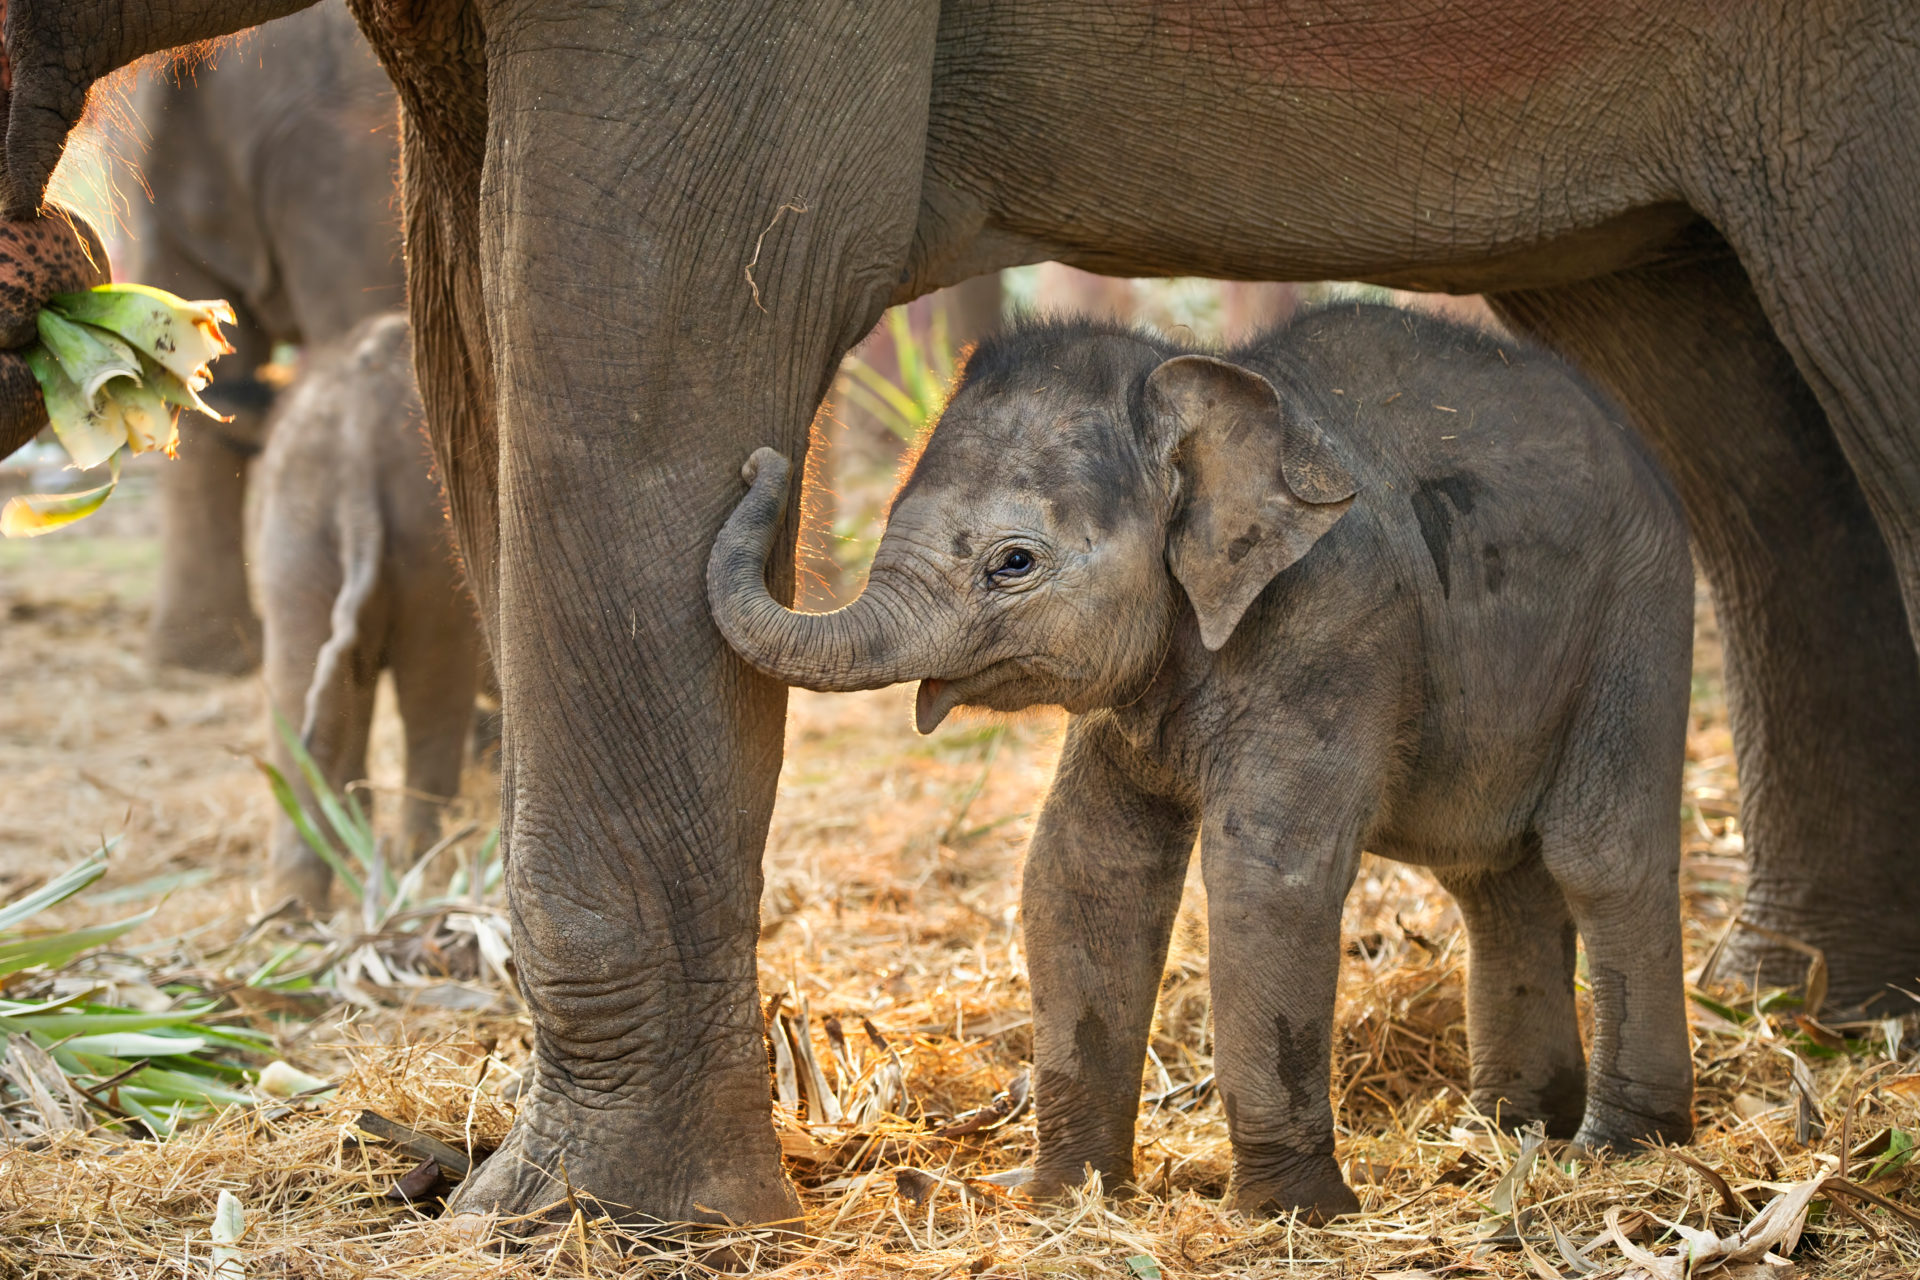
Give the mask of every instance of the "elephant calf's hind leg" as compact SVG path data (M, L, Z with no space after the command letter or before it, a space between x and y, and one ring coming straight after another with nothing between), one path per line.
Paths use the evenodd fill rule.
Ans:
M1570 1138L1580 1125L1586 1102L1585 1070L1574 1000L1574 973L1577 956L1576 927L1564 896L1535 852L1517 866L1499 873L1443 875L1439 879L1459 903L1470 941L1468 1011L1474 1105L1509 1129L1539 1120L1553 1137Z

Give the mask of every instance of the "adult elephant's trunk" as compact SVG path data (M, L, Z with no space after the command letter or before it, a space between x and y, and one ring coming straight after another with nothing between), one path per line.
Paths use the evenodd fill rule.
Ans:
M931 643L927 610L914 608L888 580L871 580L859 600L829 614L808 614L787 609L769 594L764 577L766 559L785 509L789 469L787 460L770 448L756 450L742 471L751 488L728 519L713 548L708 565L708 595L714 619L729 644L753 667L783 682L818 691L841 692L876 688L929 675Z
M80 118L94 81L147 54L193 44L238 31L309 6L314 0L99 0L5 0L0 5L0 31L4 37L4 54L0 56L0 101L5 107L5 164L0 179L0 212L13 221L29 217L38 207L71 128Z

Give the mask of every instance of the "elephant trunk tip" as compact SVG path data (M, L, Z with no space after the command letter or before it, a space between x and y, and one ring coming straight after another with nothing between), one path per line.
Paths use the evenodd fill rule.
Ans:
M742 466L741 475L743 482L752 488L762 471L768 472L771 484L784 484L790 468L788 458L770 446L761 446L753 452Z
M872 579L859 600L826 615L797 612L772 598L765 581L765 567L786 508L792 466L774 449L756 449L740 471L749 488L725 522L708 561L708 595L713 618L725 641L752 667L787 684L834 692L870 689L920 677L928 669L925 646L913 640L925 627L897 590ZM923 719L930 729L941 717L930 712Z

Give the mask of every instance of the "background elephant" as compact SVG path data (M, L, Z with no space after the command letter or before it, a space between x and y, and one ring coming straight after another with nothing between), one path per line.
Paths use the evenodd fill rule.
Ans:
M399 861L409 864L438 838L443 801L457 796L479 678L480 641L472 604L463 586L421 426L406 317L395 312L361 323L343 339L314 350L274 414L259 477L262 491L252 553L262 581L266 677L274 713L295 729L335 794L363 776L378 676L390 670L405 736L404 827ZM317 911L327 903L332 872L283 816L274 825L265 906L290 894ZM318 811L279 732L268 726L274 759L310 814Z
M512 1139L460 1191L460 1207L518 1213L583 1189L627 1213L772 1221L794 1212L770 1126L754 952L759 866L781 749L783 691L730 656L702 606L705 549L737 495L737 460L762 444L796 457L840 357L891 303L996 267L1051 258L1106 273L1343 280L1493 295L1503 314L1577 353L1657 440L1680 481L1720 605L1754 871L1745 918L1825 951L1834 1006L1867 1006L1920 969L1920 690L1912 633L1920 609L1920 131L1920 15L1901 0L1690 0L1649 8L1313 2L1292 5L733 0L722 8L550 0L352 1L402 101L408 287L421 395L506 704L502 802L520 972L539 1045ZM30 219L94 79L142 55L292 12L302 0L9 0L5 212ZM1727 974L1795 975L1801 958L1750 930L1721 951Z
M144 77L134 91L128 140L152 199L136 192L129 203L130 252L124 266L127 278L193 298L224 297L235 306L234 353L222 362L207 398L234 420L224 425L189 414L177 463L162 469L163 555L152 620L152 656L162 664L237 675L260 663L261 630L249 598L242 548L247 464L260 450L274 388L252 376L278 343L325 342L404 301L396 193L397 127L392 89L341 0L329 1L267 25L200 67L184 65Z

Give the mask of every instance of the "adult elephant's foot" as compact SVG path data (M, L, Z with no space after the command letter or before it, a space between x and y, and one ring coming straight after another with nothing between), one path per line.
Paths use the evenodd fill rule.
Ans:
M1902 871L1913 878L1902 882L1874 867L1838 866L1824 868L1824 878L1809 882L1772 866L1761 856L1741 910L1705 977L1707 981L1744 987L1800 987L1808 981L1812 957L1806 947L1818 951L1826 972L1827 989L1818 1017L1828 1022L1885 1016L1912 1009L1911 1000L1894 988L1920 989L1920 871L1912 857L1888 857L1884 872Z
M239 676L251 673L259 667L263 641L261 621L249 611L242 613L230 610L196 616L157 616L151 630L151 650L154 661L164 666L211 675Z
M591 1203L612 1219L628 1223L799 1226L802 1210L781 1165L777 1140L763 1117L758 1126L716 1123L708 1133L665 1134L640 1108L621 1105L619 1098L584 1102L555 1087L544 1069L533 1077L520 1097L520 1111L506 1142L463 1182L449 1203L449 1215L495 1215L510 1234L532 1235L573 1212L567 1198Z
M1291 1154L1282 1161L1264 1161L1258 1173L1237 1166L1225 1207L1249 1216L1283 1216L1297 1212L1304 1221L1315 1226L1362 1210L1358 1198L1343 1180L1339 1167L1331 1154L1303 1153Z

